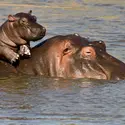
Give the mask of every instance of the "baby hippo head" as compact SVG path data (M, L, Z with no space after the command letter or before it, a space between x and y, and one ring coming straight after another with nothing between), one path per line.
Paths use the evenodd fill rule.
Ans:
M27 13L25 13L21 12L14 15L10 15L8 16L8 20L11 24L12 21L13 24L14 32L16 32L16 34L19 34L17 35L26 41L35 41L40 39L44 37L46 32L46 29L41 25L37 23L37 19L36 16L32 15L31 16L32 12L31 10Z

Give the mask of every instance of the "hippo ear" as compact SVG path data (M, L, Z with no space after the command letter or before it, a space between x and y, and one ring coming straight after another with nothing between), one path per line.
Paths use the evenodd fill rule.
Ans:
M32 14L32 10L31 10L27 13L31 15Z
M96 58L96 53L95 49L91 46L86 46L84 47L83 47L80 54L81 54L83 58L90 60L95 60Z
M11 15L8 15L8 20L11 22L13 22L17 20L15 16Z

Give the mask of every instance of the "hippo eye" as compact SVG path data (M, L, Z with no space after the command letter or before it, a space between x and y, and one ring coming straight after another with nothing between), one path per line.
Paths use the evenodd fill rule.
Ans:
M64 55L69 54L67 53L71 52L71 48L65 48L63 52Z
M27 25L28 24L28 20L26 18L22 18L21 20L20 18L20 24Z
M27 19L26 18L22 18L23 23L24 22L27 22Z
M70 49L68 48L67 48L63 51L66 52Z

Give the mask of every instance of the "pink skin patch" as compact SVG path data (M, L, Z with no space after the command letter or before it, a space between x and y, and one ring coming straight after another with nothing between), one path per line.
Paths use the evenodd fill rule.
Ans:
M15 16L11 15L8 15L8 20L11 22L13 22L17 20Z
M96 53L93 47L87 46L89 47L83 47L81 51L81 54L83 58L87 59L92 60L96 58Z

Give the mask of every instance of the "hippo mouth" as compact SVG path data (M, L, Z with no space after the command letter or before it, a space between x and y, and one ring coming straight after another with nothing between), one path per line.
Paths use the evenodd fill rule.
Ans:
M82 71L84 75L82 75L86 78L102 79L106 79L105 80L109 79L109 77L105 69L97 62L89 60L84 60L82 63Z
M32 38L31 36L30 40L35 42L36 41L42 39L45 35L45 33L39 34L37 34L33 32L31 32L32 34Z
M37 28L34 32L31 28L28 28L28 31L31 37L30 40L35 41L42 39L45 35L46 34L46 30L42 31L44 30L37 30Z
M45 33L37 36L35 36L35 33L33 38L32 41L36 41L42 39L45 35Z

